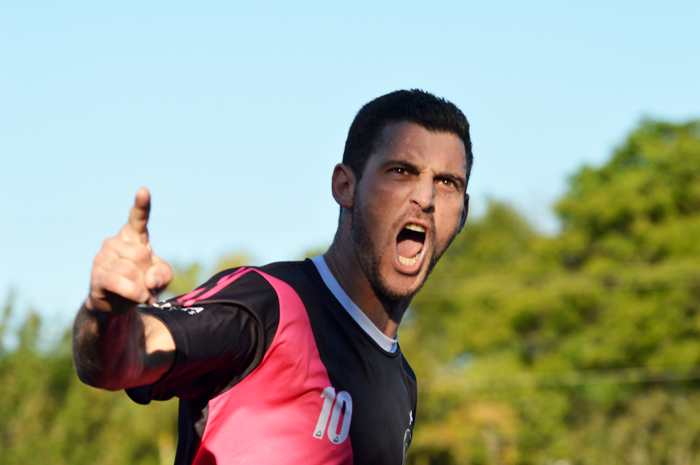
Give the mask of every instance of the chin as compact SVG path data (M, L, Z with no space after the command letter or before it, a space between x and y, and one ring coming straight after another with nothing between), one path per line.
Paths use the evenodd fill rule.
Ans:
M402 275L392 268L389 273L383 274L378 273L376 269L368 275L371 284L380 300L391 302L398 302L412 299L420 290L426 281L432 267L421 270L415 275L411 276ZM391 275L399 274L396 280L390 279Z

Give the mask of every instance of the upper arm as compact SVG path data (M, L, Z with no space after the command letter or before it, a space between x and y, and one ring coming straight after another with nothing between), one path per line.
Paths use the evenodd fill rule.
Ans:
M150 308L144 308L139 311L143 323L145 340L144 355L148 363L148 380L140 385L151 385L150 398L154 400L164 400L174 396L189 398L204 394L212 396L234 385L254 369L262 360L276 332L279 316L279 300L273 288L263 277L256 273L245 273L217 291L215 301L205 299L182 303L176 299ZM201 288L210 289L232 273L216 276Z

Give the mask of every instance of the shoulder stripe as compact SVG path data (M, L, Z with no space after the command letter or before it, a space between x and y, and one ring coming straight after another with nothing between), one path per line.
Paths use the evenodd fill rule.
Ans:
M207 299L216 294L229 285L237 279L251 270L252 269L243 267L231 273L220 278L216 285L206 292L196 297L204 288L201 288L191 292L177 299L177 301L182 303L184 301L183 306L188 307L201 300Z

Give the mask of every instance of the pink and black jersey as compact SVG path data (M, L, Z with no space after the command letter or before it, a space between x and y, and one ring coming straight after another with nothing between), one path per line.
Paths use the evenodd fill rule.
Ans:
M176 464L214 465L283 463L296 464L404 464L412 435L417 393L415 376L395 342L385 337L346 296L320 256L311 260L273 264L262 267L243 267L219 273L197 290L144 311L159 318L170 329L176 344L175 364L162 379L153 385L126 390L139 403L180 397L179 438Z

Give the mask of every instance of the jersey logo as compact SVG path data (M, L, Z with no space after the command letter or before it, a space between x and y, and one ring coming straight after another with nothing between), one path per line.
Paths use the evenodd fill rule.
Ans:
M187 312L190 315L194 315L200 313L200 312L205 309L202 307L191 307L187 308L179 308L179 310Z
M190 315L194 315L199 313L205 309L202 307L191 307L187 308L179 307L173 307L170 302L159 302L152 304L152 306L161 309L178 310L187 312Z
M330 386L325 388L321 396L324 400L316 427L313 434L315 438L322 440L324 432L327 430L327 436L330 441L335 444L341 444L347 439L349 432L352 414L352 399L350 395L347 391L342 391L336 394L335 389ZM338 429L341 419L342 414L342 424L339 432Z

